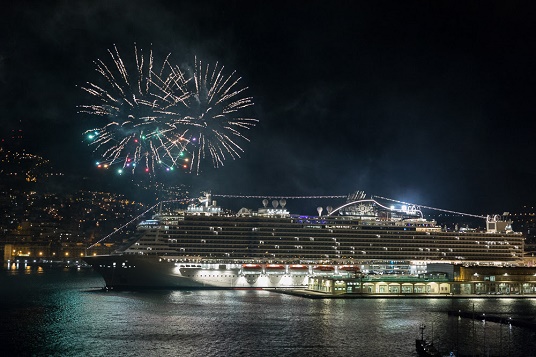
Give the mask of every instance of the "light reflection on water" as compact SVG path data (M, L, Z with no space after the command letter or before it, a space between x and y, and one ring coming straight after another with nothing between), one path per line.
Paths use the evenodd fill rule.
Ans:
M536 339L533 331L493 323L448 317L446 310L461 310L481 312L496 315L512 316L535 315L536 299L373 299L351 300L312 300L263 291L248 291L244 290L104 292L98 289L103 285L101 278L91 271L33 270L2 271L0 275L0 339L6 342L3 350L12 355L35 355L90 356L119 355L137 356L160 355L203 356L415 356L415 339L419 334L419 324L427 324L426 335L434 338L435 344L445 353L459 346L467 354L475 353L511 356L532 356L536 350Z

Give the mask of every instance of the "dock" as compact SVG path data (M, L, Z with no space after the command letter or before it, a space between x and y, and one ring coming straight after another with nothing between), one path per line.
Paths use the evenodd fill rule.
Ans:
M346 293L334 294L303 288L299 289L293 288L263 288L263 290L281 294L289 295L312 299L379 299L399 298L418 299L448 299L452 300L459 299L500 299L504 298L513 299L532 299L536 298L536 295L492 295L470 294L459 295L455 294L447 294L425 293L420 294L416 293L407 294L401 293Z
M498 315L483 313L478 313L470 311L452 310L454 311L448 311L448 316L457 316L476 320L485 321L483 320L497 323L536 330L536 321L534 316L520 317L514 317L502 315Z

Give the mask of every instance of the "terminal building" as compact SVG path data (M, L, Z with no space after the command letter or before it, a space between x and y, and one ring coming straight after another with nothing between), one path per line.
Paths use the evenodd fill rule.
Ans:
M466 295L536 295L536 267L465 266L450 264L428 264L426 273L415 276L393 275L374 275L357 273L354 277L344 278L333 276L313 277L309 279L308 290L333 295L345 294L364 295L421 295L425 294Z

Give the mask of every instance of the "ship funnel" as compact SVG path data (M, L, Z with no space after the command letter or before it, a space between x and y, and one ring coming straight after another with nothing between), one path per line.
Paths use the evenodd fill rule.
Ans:
M323 215L322 214L323 208L319 206L318 208L317 206L317 211L319 216Z

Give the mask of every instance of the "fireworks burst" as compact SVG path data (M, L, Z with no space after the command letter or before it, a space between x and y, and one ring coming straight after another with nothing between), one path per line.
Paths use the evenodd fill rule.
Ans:
M184 129L181 135L189 141L188 149L192 156L190 164L190 171L200 172L201 162L208 158L212 161L213 166L217 168L222 166L227 158L238 159L243 150L237 141L241 140L250 141L240 132L256 125L258 120L240 114L242 110L253 105L252 97L243 97L239 96L248 88L237 88L241 78L236 76L236 70L229 75L224 75L224 67L217 64L212 67L208 64L204 64L195 57L193 70L184 71L179 67L174 67L170 76L165 80L161 80L162 99L166 101L165 108L162 112L175 119L173 124Z
M252 97L238 98L246 88L236 89L240 78L236 77L235 72L228 76L223 75L223 67L216 65L211 69L209 65L204 66L196 58L193 72L169 64L169 54L159 68L155 68L152 50L145 55L142 50L134 49L135 61L134 70L127 66L115 46L109 52L114 66L109 66L99 59L95 62L96 70L104 80L103 86L88 82L82 89L97 99L97 104L79 106L81 112L106 119L105 125L84 132L103 160L96 164L106 168L114 164L121 164L120 172L128 168L133 172L141 166L145 172L154 173L159 166L170 172L176 167L184 167L199 174L202 161L210 157L214 167L221 167L226 158L239 158L243 150L235 140L242 139L249 141L239 130L253 127L258 120L239 115L239 110L253 105Z
M153 76L163 77L165 69L170 67L167 57L157 73L154 64L152 49L146 56L141 49L134 47L135 70L130 72L115 46L113 50L108 51L113 62L113 67L108 66L101 59L95 62L96 70L104 79L104 85L100 86L91 82L81 88L98 99L98 104L79 106L81 112L105 118L107 122L104 126L88 130L84 133L95 147L95 151L100 151L103 160L96 164L100 167L108 167L116 163L121 163L122 167L119 172L127 168L133 171L139 166L143 166L145 172L154 172L156 163L162 164L167 157L175 157L174 152L182 153L185 149L186 142L176 131L165 114L161 112L159 104L160 97L154 93L155 87L153 81ZM172 169L177 161L172 159L172 165L164 164L167 170Z

